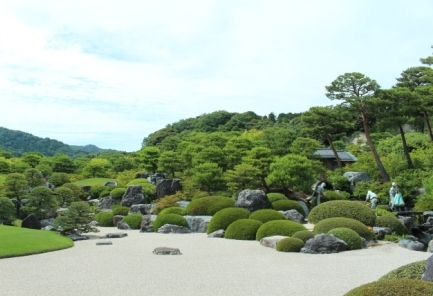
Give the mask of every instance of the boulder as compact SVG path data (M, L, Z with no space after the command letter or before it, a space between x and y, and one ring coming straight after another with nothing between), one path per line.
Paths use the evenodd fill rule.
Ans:
M105 182L103 186L109 186L113 187L118 185L117 181L108 181L106 182Z
M89 237L84 235L78 234L71 234L67 236L73 241L78 241L91 239Z
M149 177L149 173L145 172L143 173L138 173L135 175L135 179L143 178L146 179Z
M155 174L150 176L147 178L150 183L154 185L157 185L159 181L164 180L162 179L166 179L166 178L165 174L161 173L155 173Z
M115 226L119 225L117 224L125 217L122 215L115 215L113 218L113 225Z
M247 189L242 191L241 191L238 196L235 206L238 207L244 208L250 211L251 212L261 209L266 209L271 208L272 205L268 198L263 190L253 190Z
M185 216L183 217L187 220L189 228L192 232L201 233L206 233L207 227L212 217L213 216Z
M373 229L372 229L375 234L377 239L380 240L384 239L385 235L393 234L391 228L387 227L373 227Z
M122 238L128 236L128 235L129 234L120 232L118 233L109 233L107 234L103 237L100 238Z
M115 204L116 204L112 197L108 195L109 196L105 196L98 200L97 201L97 205L99 209L104 210L111 209L111 207Z
M269 247L275 249L278 242L283 239L286 238L287 238L287 236L283 236L277 235L276 236L272 236L263 238L260 240L260 244L266 247Z
M342 175L347 178L350 184L350 189L352 194L356 184L361 181L369 182L371 180L366 172L346 172Z
M216 231L215 231L209 234L208 237L209 238L224 238L225 230L221 229Z
M140 232L154 232L152 225L155 220L157 216L158 215L154 215L146 214L148 215L143 215L140 230Z
M406 226L408 230L411 230L414 224L415 217L414 219L414 217L402 216L398 216L398 219Z
M400 240L399 245L400 246L407 249L415 251L424 251L425 247L426 246L422 243L418 241L407 238L404 238Z
M25 228L34 229L40 230L42 228L40 220L37 218L35 214L29 214L23 221L22 219L21 227Z
M123 222L119 222L116 224L118 229L123 230L131 230L131 228L127 223Z
M178 191L182 190L181 180L179 179L162 179L157 183L156 188L156 198L158 199L163 197L167 195L172 195L176 193Z
M152 213L155 206L155 204L135 204L131 206L128 214L133 214L138 213L144 215L150 214Z
M426 281L433 282L433 255L426 260L426 264L424 272L422 278L422 280Z
M54 220L54 218L50 218L48 219L44 219L40 220L41 226L41 228L45 228L47 226L51 226L53 224Z
M287 219L300 223L305 223L305 221L304 216L297 211L298 210L292 209L291 210L283 211L279 211L283 214L284 214Z
M158 247L153 250L153 253L157 255L182 255L179 249L175 248L162 247Z
M190 202L191 201L187 201L181 200L183 201L177 201L176 203L179 207L186 208L187 206Z
M100 241L96 242L96 245L110 245L114 244L110 241Z
M139 204L143 204L145 203L145 199L142 191L142 187L138 185L130 185L132 186L128 186L122 198L122 200L121 204L124 206L131 207L132 205Z
M314 238L309 239L301 250L302 253L317 254L323 254L336 253L344 251L348 248L347 244L342 240L338 238L333 235L323 234L319 234L314 236Z
M177 225L169 224L165 224L158 229L158 233L165 233L163 234L172 233L176 233L180 234L191 233L191 230L185 227Z

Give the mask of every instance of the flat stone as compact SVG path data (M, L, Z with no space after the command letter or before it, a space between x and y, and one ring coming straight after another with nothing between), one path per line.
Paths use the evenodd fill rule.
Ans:
M100 241L96 242L96 245L112 245L112 242L110 241Z
M178 248L173 248L163 247L159 247L153 250L153 252L154 254L159 255L182 255Z

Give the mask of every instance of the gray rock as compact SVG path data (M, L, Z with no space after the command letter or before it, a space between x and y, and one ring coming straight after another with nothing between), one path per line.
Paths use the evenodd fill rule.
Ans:
M251 212L261 209L266 209L271 208L272 205L265 193L264 191L260 190L253 190L248 189L241 191L238 196L235 206L238 207L244 208L250 211Z
M142 187L138 185L131 185L129 186L128 186L122 198L122 200L121 204L124 206L130 207L135 204L145 204L145 198L142 191Z
M190 202L189 201L185 201L181 200L183 201L177 201L176 203L179 207L186 208L187 206Z
M164 173L155 173L155 174L150 176L147 178L150 183L154 185L157 185L159 181L164 180L162 179L166 179L166 177Z
M40 220L41 226L41 228L45 228L47 226L51 226L53 224L54 220L54 218L50 218L48 219L44 219Z
M342 240L338 238L333 235L323 234L318 234L313 238L309 239L301 250L302 253L317 254L323 254L336 253L344 251L348 248L347 244Z
M292 209L291 210L283 211L279 211L284 214L287 219L290 220L300 223L305 223L305 221L304 216L297 211L298 210Z
M94 220L90 222L89 225L95 227L99 226L99 222Z
M131 228L127 223L123 222L118 222L117 224L117 228L121 230L131 230Z
M104 210L111 209L111 207L115 204L116 204L110 195L102 197L100 200L97 200L97 204L99 209Z
M133 214L138 213L144 215L150 214L153 213L153 210L155 206L155 204L135 204L131 206L128 214Z
M376 235L377 239L381 240L386 236L384 235L392 234L392 230L388 227L373 227L373 231Z
M207 229L207 227L212 217L213 216L185 216L183 217L187 220L189 228L192 232L201 233L205 233Z
M413 217L402 216L398 216L398 219L406 226L408 230L411 230L414 224L414 222L415 218Z
M346 172L342 175L347 178L350 184L350 190L352 194L353 192L353 191L357 183L361 181L369 182L371 180L366 172Z
M140 230L140 232L154 232L152 225L155 220L157 216L158 215L143 215Z
M178 191L182 190L181 180L179 179L162 179L157 183L156 190L156 198L158 199L163 197L167 195L172 195L176 193Z
M115 215L113 218L113 225L115 226L119 225L117 224L125 217L122 215Z
M35 229L39 230L42 228L40 220L37 218L35 214L30 214L22 221L21 226L23 228Z
M272 236L263 238L260 240L260 244L266 247L272 248L275 249L278 242L283 239L286 238L287 238L287 236L283 236L277 235L276 236Z
M414 251L424 251L425 247L426 246L422 243L421 242L405 238L404 238L400 240L399 245L400 246L407 249Z
M75 241L87 240L90 239L89 237L84 235L78 234L71 234L67 236L72 240Z
M191 230L185 227L176 225L169 224L165 224L158 229L158 233L165 233L163 234L172 233L183 234L187 233L191 233Z
M182 255L179 249L175 248L162 247L158 247L153 250L153 253L157 255Z
M431 240L428 244L427 248L427 252L432 253L433 253L433 240Z
M117 186L118 185L117 181L108 181L104 183L104 186Z
M423 272L422 280L426 281L433 282L433 255L426 260L426 264L424 274Z
M96 242L96 245L110 245L114 244L110 241L100 241Z
M128 235L129 234L120 232L118 233L109 233L107 234L103 237L101 238L122 238L128 236Z
M208 237L209 238L224 238L225 230L221 229L216 231L215 231L209 234Z

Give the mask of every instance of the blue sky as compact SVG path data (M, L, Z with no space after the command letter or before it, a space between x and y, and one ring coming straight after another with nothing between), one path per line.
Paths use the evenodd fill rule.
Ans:
M311 106L324 106L334 104L325 95L325 87L340 75L349 72L360 72L376 80L384 89L394 85L397 77L407 68L420 65L419 59L433 54L433 0L394 1L390 0L322 0L214 1L200 0L196 1L94 0L90 1L38 0L0 0L0 126L62 141L67 144L78 145L94 144L102 148L116 149L130 152L139 150L144 137L155 131L179 120L217 111L241 112L252 111L260 115L307 111Z

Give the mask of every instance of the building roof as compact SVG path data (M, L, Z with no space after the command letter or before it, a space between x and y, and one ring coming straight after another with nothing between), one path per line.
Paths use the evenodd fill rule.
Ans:
M313 154L320 156L320 158L325 159L335 159L335 156L333 152L330 148L320 148ZM357 161L357 158L352 154L343 150L337 150L337 153L341 161L349 162L353 162Z

